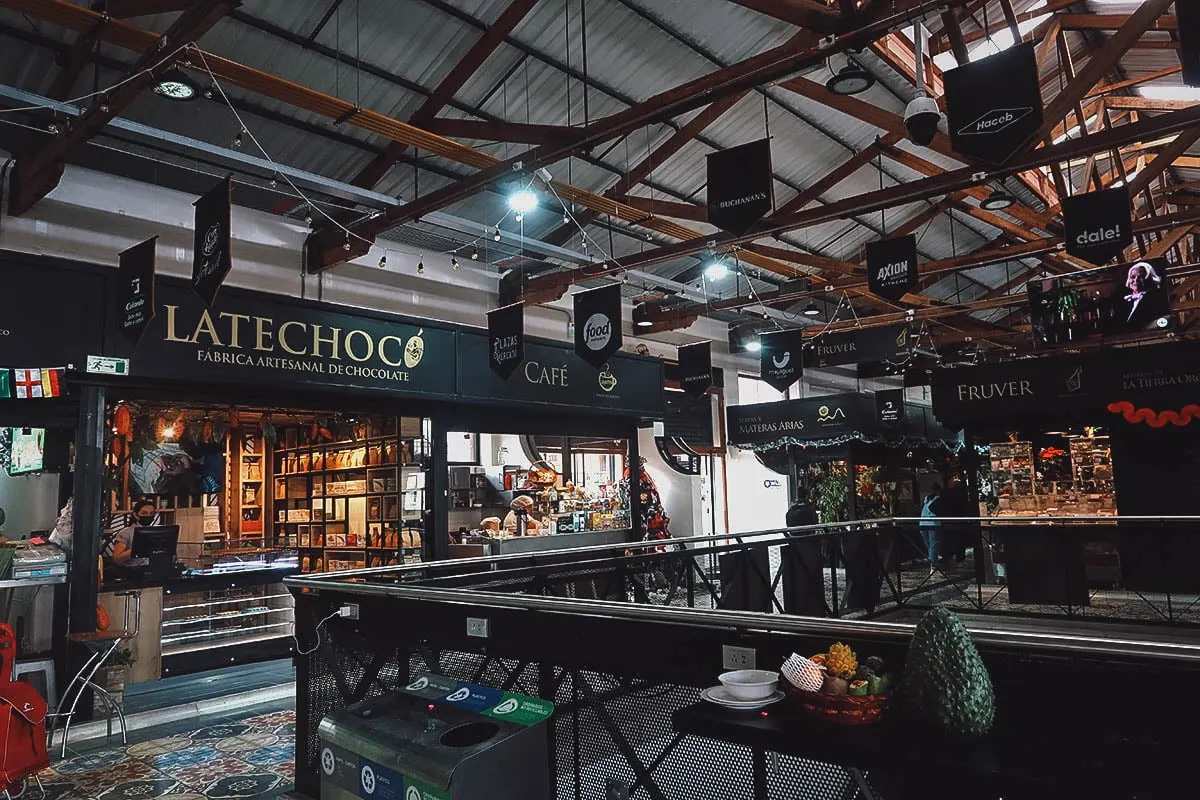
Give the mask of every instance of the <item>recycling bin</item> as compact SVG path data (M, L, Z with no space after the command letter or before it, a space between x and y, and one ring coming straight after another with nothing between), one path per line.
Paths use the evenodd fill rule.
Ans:
M372 698L327 715L319 725L321 790L322 800L551 800L547 724L554 706L546 701L431 675L417 679L402 691Z

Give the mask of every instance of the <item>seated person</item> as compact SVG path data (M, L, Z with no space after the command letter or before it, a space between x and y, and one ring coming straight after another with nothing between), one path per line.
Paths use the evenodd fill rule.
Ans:
M508 512L503 521L503 528L508 535L516 535L519 529L518 517L525 514L527 518L526 531L527 535L539 535L541 526L540 522L528 513L534 504L533 499L526 495L519 495L509 504L512 510Z
M126 517L124 525L113 535L109 546L105 551L105 555L111 557L114 562L124 562L129 560L132 554L132 547L135 528L151 526L159 523L159 518L154 500L142 499L135 502L132 507L132 515Z

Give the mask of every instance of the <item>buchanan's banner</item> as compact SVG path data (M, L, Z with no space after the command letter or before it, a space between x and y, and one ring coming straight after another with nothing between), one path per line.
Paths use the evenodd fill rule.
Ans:
M707 155L707 207L709 223L735 235L743 235L773 207L773 182L770 140L764 139Z
M682 390L691 397L696 398L704 396L713 383L711 352L711 343L706 341L682 346L678 349L679 381Z
M291 300L284 302L260 294L226 289L210 310L194 293L175 282L160 281L156 294L156 313L136 350L120 339L110 345L112 353L131 357L131 377L277 386L289 382L331 388L356 387L402 394L449 396L455 394L455 331L385 316L340 313L321 306Z

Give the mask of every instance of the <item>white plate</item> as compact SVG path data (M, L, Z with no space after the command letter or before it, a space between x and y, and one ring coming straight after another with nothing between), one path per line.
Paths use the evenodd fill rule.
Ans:
M784 692L778 690L768 697L760 700L745 701L736 699L723 686L719 685L701 691L701 699L726 708L741 710L753 710L765 707L778 702L784 698Z

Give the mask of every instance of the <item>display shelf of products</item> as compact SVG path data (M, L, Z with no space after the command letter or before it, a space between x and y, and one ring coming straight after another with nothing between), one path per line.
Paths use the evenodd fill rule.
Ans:
M277 545L297 548L301 553L301 569L308 572L419 562L424 520L428 445L422 420L380 417L356 427L354 439L335 441L319 434L316 441L303 441L313 434L300 428L284 430L285 445L274 452L273 496Z
M1116 514L1110 442L1107 436L1066 436L1067 448L1043 447L1035 460L1035 448L1031 442L994 443L990 447L991 482L998 502L993 516L1111 516ZM1043 471L1039 476L1038 470L1039 462Z
M239 448L238 457L238 525L239 541L265 541L265 526L264 491L267 465L266 444L259 431L242 430L234 441Z
M163 615L160 632L163 657L215 648L229 647L278 636L291 636L294 621L293 598L279 583L192 592L169 592L164 594Z

